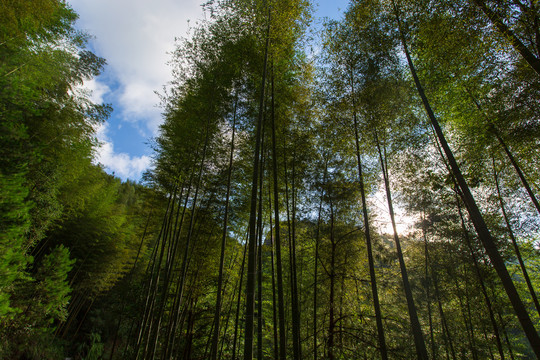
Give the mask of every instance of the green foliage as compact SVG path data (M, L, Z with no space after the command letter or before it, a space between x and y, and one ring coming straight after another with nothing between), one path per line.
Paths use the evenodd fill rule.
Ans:
M44 257L34 276L35 280L38 284L35 287L35 295L32 300L32 304L33 311L39 312L41 316L50 317L49 323L55 320L65 320L67 316L66 308L71 290L67 282L67 275L71 270L75 261L69 258L69 250L61 245L54 248L51 253Z
M31 279L27 274L25 279L18 279L14 284L10 301L16 312L12 317L3 316L2 321L3 329L1 334L2 340L0 347L0 351L5 357L25 356L35 359L48 358L58 350L50 344L52 339L51 326L56 322L65 320L67 316L67 307L70 297L71 288L68 283L68 274L72 268L74 260L70 259L69 249L58 245L37 264L34 264L36 270Z
M13 315L14 310L10 305L9 298L13 288L14 283L24 277L24 271L29 258L25 253L24 244L25 237L30 227L30 218L29 213L31 205L25 201L28 191L23 184L24 180L23 174L9 175L1 175L0 176L0 212L1 216L0 241L0 318L7 318Z
M101 339L100 334L92 333L89 340L90 344L82 346L79 352L88 354L81 359L85 360L98 360L102 358L104 348L104 344L101 343Z

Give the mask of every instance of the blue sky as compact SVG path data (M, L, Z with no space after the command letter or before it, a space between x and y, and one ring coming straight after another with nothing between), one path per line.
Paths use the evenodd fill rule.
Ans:
M94 36L90 43L90 47L97 55L106 59L108 63L102 75L84 84L92 93L93 99L97 102L109 103L115 108L110 118L98 131L98 139L103 143L97 154L97 161L103 164L107 171L123 179L140 180L141 175L151 164L152 149L149 145L151 139L157 135L161 121L158 92L171 80L171 71L167 64L175 45L175 37L187 37L189 25L193 26L198 19L204 18L200 0L67 0L80 16L76 26ZM347 0L323 1L316 6L315 17L339 18L347 4Z

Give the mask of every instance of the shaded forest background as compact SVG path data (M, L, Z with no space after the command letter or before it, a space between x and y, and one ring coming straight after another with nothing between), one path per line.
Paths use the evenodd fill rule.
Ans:
M394 0L353 0L340 20L326 19L320 27L312 24L313 5L306 0L221 0L204 4L208 19L197 24L190 39L179 40L171 60L172 80L162 97L163 123L154 144L154 166L139 184L114 178L93 162L97 127L107 119L111 106L93 103L82 82L99 75L106 62L87 49L89 35L75 29L76 14L64 0L13 0L0 2L0 358L13 359L350 359L530 359L540 357L540 305L536 293L540 285L539 190L540 106L540 52L539 3L531 0Z

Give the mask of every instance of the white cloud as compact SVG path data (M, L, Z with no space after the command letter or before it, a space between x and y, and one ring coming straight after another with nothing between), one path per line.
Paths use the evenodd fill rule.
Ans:
M156 136L161 121L161 109L157 107L159 99L155 93L171 80L171 70L167 64L175 45L175 38L186 36L188 29L188 19L193 23L204 15L200 5L205 0L67 0L79 15L77 27L96 37L91 43L94 52L107 60L106 73L101 77L85 82L85 88L92 91L91 98L95 103L111 102L115 110L113 116L120 121L130 122L132 127L138 130L142 138ZM104 165L108 170L123 179L139 180L143 172L152 164L149 156L133 156L127 153L116 153L113 140L124 135L120 132L108 135L108 124L99 128L97 135L102 144L97 152L95 161ZM121 129L123 125L114 123L115 128Z
M152 122L155 122L155 118L160 116L160 111L156 106L158 99L153 90L151 91L152 84L146 83L139 81L133 81L127 84L126 84L118 98L118 103L122 109L122 118L127 121L132 122L138 122L142 119L146 121L145 125L148 129L152 129ZM158 122L162 122L160 118Z
M123 180L130 179L136 181L141 178L143 172L150 168L152 161L150 157L145 155L141 156L131 156L125 153L115 153L113 144L107 135L108 129L108 124L102 124L97 130L97 137L101 144L97 151L95 162L103 165L107 169Z
M166 63L171 59L169 53L174 50L174 38L187 35L189 19L193 22L202 17L201 0L68 0L80 17L78 26L96 37L93 44L98 55L106 58L108 70L115 76L119 86L113 93L119 104L116 109L124 120L138 123L149 132L148 135L156 135L156 131L161 120L160 109L155 106L160 102L154 91L159 90L171 79L171 72Z
M95 79L91 79L84 82L84 87L88 90L90 90L90 99L95 103L100 104L104 102L103 98L107 94L111 92L111 89L105 84Z

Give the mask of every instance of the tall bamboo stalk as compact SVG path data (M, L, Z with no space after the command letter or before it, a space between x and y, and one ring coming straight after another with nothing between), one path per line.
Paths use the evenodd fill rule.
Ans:
M220 328L220 318L222 302L223 271L224 263L226 242L228 229L228 222L229 204L231 184L231 180L235 143L236 115L238 96L236 96L235 100L233 116L232 132L229 161L227 176L227 185L225 207L223 222L223 227L221 247L218 281L216 304L214 319L215 326L213 336L211 351L211 359L216 360L217 356L218 340Z
M388 169L386 165L386 156L383 157L383 153L381 149L381 145L376 130L374 130L374 135L377 148L384 181L387 201L393 232L393 236L396 246L396 250L405 293L406 297L410 322L413 334L416 351L418 359L424 360L428 360L427 350L425 346L424 338L418 317L416 307L414 301L410 284L399 237L397 231L390 187L388 173Z
M255 292L256 260L256 224L257 204L258 184L259 166L261 149L261 137L264 108L265 90L270 34L270 12L269 10L265 44L265 50L259 102L259 112L255 132L255 147L253 165L251 191L249 226L248 251L248 266L246 292L246 318L244 334L245 334L244 355L244 360L252 360L253 354L254 316Z
M524 305L505 265L504 261L488 228L456 160L449 146L431 107L418 77L408 49L398 10L394 0L392 0L401 40L410 70L417 89L429 118L446 156L453 174L454 175L461 190L462 196L476 231L501 281L518 319L528 339L531 346L537 357L540 357L540 337Z

